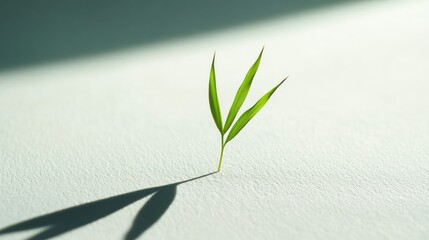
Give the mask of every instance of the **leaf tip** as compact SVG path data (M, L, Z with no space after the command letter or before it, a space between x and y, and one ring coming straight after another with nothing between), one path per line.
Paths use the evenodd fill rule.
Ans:
M287 76L287 77L283 79L280 83L281 84L287 80L289 76Z

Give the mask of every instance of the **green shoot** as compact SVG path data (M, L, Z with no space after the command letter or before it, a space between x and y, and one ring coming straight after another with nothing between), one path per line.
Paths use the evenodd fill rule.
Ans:
M209 101L211 113L217 127L221 135L221 146L220 157L217 171L220 172L221 168L224 150L227 143L231 141L264 106L268 101L272 95L277 89L287 78L282 81L262 97L250 108L241 115L235 123L233 123L240 109L246 98L251 86L254 77L258 69L259 65L264 49L262 49L256 61L250 68L237 92L228 114L225 124L223 127L221 112L218 99L217 92L215 70L214 64L215 60L215 55L214 55L211 67L209 83ZM224 137L231 127L226 139Z

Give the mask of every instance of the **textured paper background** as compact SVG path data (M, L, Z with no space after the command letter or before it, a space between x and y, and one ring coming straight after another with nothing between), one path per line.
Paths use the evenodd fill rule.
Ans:
M429 67L429 5L427 1L386 1L381 2L339 6L288 17L283 17L125 51L28 68L0 72L0 213L0 228L58 210L133 191L177 182L212 172L217 166L220 139L210 114L207 96L208 74L213 51L217 51L218 90L224 117L240 82L262 46L267 48L244 109L250 106L265 92L287 75L289 79L275 94L266 106L226 148L222 173L179 185L174 202L158 222L142 235L142 239L429 239ZM148 198L146 197L94 222L59 236L63 239L122 239L130 228L135 217ZM0 239L22 239L42 231L42 229L2 235Z

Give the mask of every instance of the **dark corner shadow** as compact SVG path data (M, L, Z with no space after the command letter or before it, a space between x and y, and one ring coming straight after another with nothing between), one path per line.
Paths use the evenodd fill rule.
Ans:
M215 0L120 0L75 0L71 1L57 0L36 1L32 0L1 0L0 5L0 70L6 70L25 66L90 55L132 47L155 43L162 41L259 21L280 16L288 16L295 13L327 6L352 2L357 0Z
M172 203L176 194L176 189L178 185L205 177L214 174L214 172L183 181L157 187L149 188L127 193L72 207L62 210L37 217L8 226L0 230L0 235L21 231L45 227L47 229L27 239L35 240L48 239L78 228L107 216L147 196L153 194L153 195L144 205L137 215L130 229L125 237L126 240L135 239L151 227L154 223L158 221Z

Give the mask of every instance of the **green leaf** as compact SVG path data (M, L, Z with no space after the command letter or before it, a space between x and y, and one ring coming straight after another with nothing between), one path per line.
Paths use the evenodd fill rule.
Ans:
M229 111L226 122L224 127L223 134L225 134L231 126L234 120L242 105L246 98L251 86L254 77L258 69L262 54L263 54L264 49L263 47L257 59L248 71L242 83L237 92L234 100Z
M256 102L256 104L249 109L245 112L244 112L233 126L226 140L225 144L233 139L246 125L263 107L268 101L269 100L271 96L276 90L287 78L285 78L285 79L272 89Z
M221 134L222 132L222 121L221 112L218 99L217 93L216 80L214 64L215 60L215 54L214 54L210 73L209 86L209 99L210 109L214 120L216 125L220 132Z

